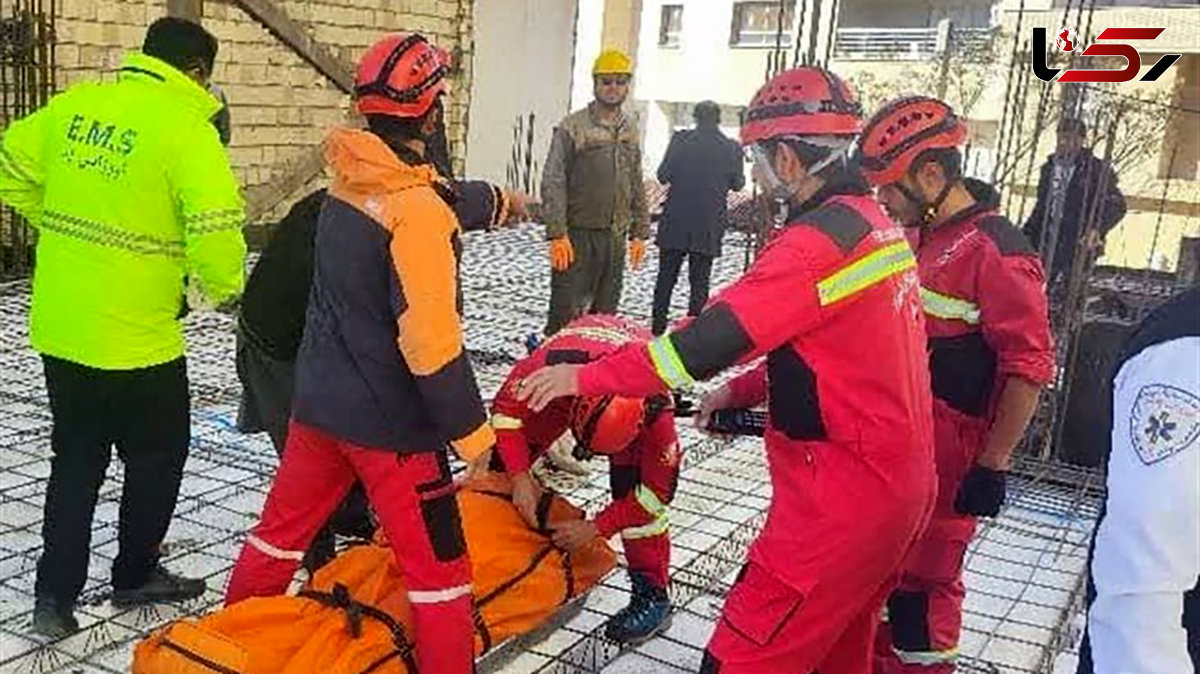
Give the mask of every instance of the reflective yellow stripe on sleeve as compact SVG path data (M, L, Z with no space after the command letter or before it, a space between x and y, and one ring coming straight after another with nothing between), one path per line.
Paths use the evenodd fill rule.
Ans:
M959 320L972 325L980 324L981 312L979 306L972 302L939 293L930 289L922 287L921 294L926 314L938 318L946 320Z
M817 285L821 306L828 306L866 289L890 277L915 267L916 261L907 242L901 241L876 251L850 264L822 280Z
M621 531L621 538L627 540L635 540L653 537L664 534L669 530L669 518L665 512L645 526L628 528Z
M649 514L656 517L661 515L666 512L667 508L661 501L656 493L648 487L643 484L639 484L635 490L635 497L641 507Z
M634 492L635 497L639 505L650 515L654 518L650 523L637 527L628 528L621 531L622 539L633 540L652 537L666 533L669 528L669 519L667 506L661 501L656 493L644 484L638 484Z
M491 417L491 425L496 430L518 430L523 428L523 422L521 419L497 413Z
M649 352L659 377L673 390L694 384L694 380L685 367L669 335L664 335L649 343Z

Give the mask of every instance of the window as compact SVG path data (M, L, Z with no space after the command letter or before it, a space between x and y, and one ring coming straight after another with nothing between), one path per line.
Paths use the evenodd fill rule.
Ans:
M659 45L663 47L678 47L680 43L680 36L682 28L682 22L684 6L675 4L673 5L662 5L661 10L661 19L659 35Z
M734 5L731 45L742 47L774 47L777 43L786 46L793 42L792 27L794 16L795 0L780 0L776 2L739 2ZM782 35L780 30L782 23Z

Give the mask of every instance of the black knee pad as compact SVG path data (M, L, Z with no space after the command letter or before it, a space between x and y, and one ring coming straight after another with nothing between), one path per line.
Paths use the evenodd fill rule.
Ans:
M888 601L888 620L891 631L893 645L900 650L910 652L923 652L930 651L932 642L928 622L929 600L926 592L898 592L892 594Z

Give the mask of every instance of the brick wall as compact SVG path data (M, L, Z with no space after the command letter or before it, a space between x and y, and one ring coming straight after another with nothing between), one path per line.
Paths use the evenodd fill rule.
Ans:
M224 89L231 103L235 131L229 156L247 189L274 180L285 170L282 165L321 141L328 129L345 122L349 104L348 97L237 7L215 0L204 2L204 24L222 43L213 79ZM471 0L294 0L278 2L290 17L350 64L376 39L391 31L420 31L459 56L460 70L455 76L447 118L452 149L461 170L470 90ZM111 78L127 50L139 48L147 25L166 13L166 0L60 0L57 28L58 81L60 89L84 79Z

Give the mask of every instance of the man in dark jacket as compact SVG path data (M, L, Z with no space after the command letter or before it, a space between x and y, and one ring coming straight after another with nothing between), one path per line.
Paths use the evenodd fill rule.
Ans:
M328 192L322 188L296 203L272 234L250 276L243 298L239 317L236 365L243 392L238 421L239 430L249 433L267 431L277 454L283 455L291 411L297 354L301 345L313 276L317 223ZM528 218L526 195L506 191L482 181L453 181L449 174L449 156L440 127L429 145L429 158L454 194L454 210L464 231L485 230ZM324 528L308 551L301 565L311 572L334 557L334 532L346 535L370 536L371 527L361 486L353 488L328 527Z
M722 238L727 226L727 192L742 190L745 182L739 146L719 131L720 109L715 102L705 101L696 105L694 112L696 128L679 132L674 135L658 171L659 181L670 186L656 241L660 251L660 266L655 290L653 312L653 332L657 337L666 331L671 296L685 257L688 261L690 294L689 315L698 316L707 300L713 259L720 255Z
M1040 252L1045 266L1052 296L1060 294L1067 284L1077 250L1083 250L1090 263L1103 252L1104 237L1126 214L1125 199L1117 187L1117 178L1110 164L1094 155L1085 145L1087 127L1080 119L1063 119L1057 127L1057 149L1042 166L1035 205L1024 229L1031 242Z

